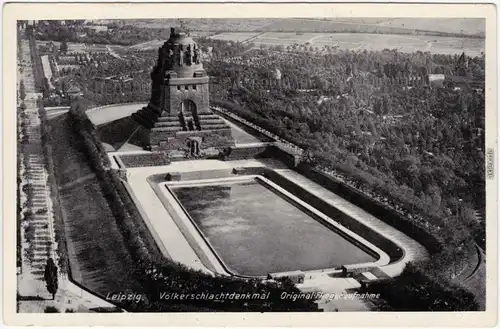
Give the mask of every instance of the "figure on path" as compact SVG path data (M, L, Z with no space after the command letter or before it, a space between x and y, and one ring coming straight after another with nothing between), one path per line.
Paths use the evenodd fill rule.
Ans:
M52 258L48 258L45 268L44 275L44 279L46 283L46 287L48 292L52 295L52 299L55 299L55 295L58 289L58 270Z

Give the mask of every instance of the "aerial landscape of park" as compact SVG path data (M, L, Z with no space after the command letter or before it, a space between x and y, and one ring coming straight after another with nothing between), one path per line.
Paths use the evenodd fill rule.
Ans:
M132 312L242 312L485 311L486 305L485 56L485 20L477 18L309 18L185 19L29 20L17 21L17 313Z

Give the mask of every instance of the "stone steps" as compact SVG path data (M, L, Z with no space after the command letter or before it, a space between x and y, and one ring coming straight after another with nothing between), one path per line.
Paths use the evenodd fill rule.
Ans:
M149 106L145 107L138 111L133 114L132 115L132 119L133 119L140 124L149 129L154 125L154 123L158 120L159 114L158 112L148 105Z
M158 122L179 122L179 118L176 116L163 116L158 118Z
M230 129L230 127L225 124L211 124L209 125L202 125L202 130L215 130Z
M199 123L200 121L200 125L221 124L223 124L227 126L227 124L221 119L220 118L216 119L201 119L200 117Z
M183 127L177 126L175 127L155 127L151 129L151 132L176 132L184 130L181 128Z
M181 127L181 123L178 121L177 122L173 121L159 121L154 124L154 127Z
M220 116L216 114L208 113L202 113L204 114L199 114L198 116L200 120L221 120Z

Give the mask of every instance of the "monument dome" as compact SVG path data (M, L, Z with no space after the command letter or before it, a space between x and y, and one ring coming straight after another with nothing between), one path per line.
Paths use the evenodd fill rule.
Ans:
M192 78L195 76L195 72L204 73L201 61L201 52L195 41L185 33L171 27L170 37L164 44L160 50L161 54L160 56L164 58L164 73L168 75L170 71L176 72L178 78Z

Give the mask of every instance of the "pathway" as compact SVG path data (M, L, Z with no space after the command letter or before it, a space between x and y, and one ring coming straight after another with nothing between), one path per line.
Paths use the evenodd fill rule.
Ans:
M45 77L46 77L50 88L53 89L54 89L54 87L51 81L53 74L50 64L48 55L43 55L45 56L41 56L42 65Z
M112 56L118 59L122 59L122 57L117 54L112 48L109 48L111 47L107 45L106 47L111 56Z

